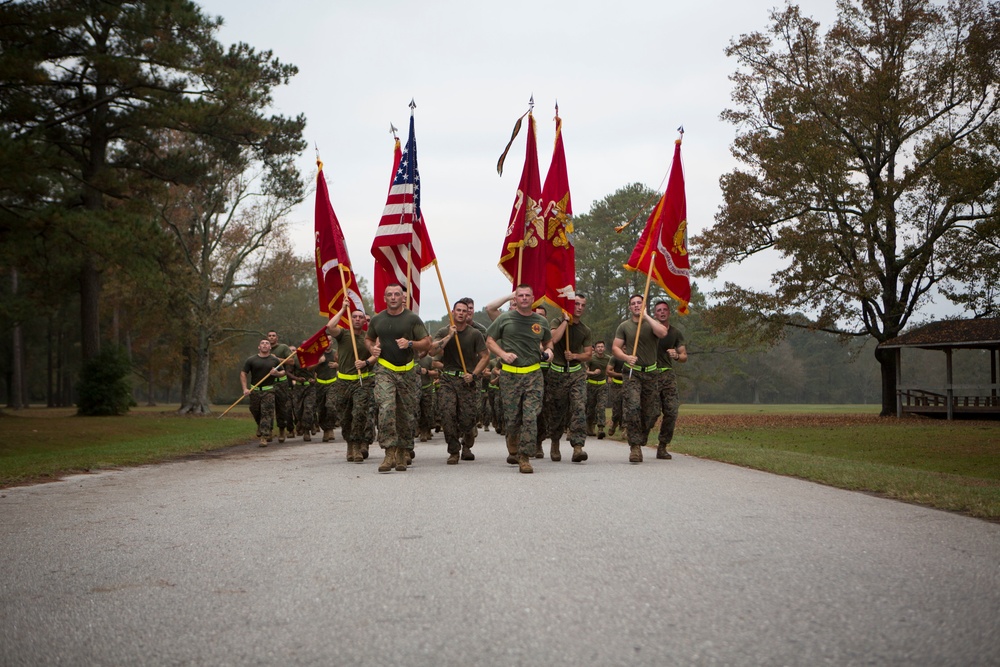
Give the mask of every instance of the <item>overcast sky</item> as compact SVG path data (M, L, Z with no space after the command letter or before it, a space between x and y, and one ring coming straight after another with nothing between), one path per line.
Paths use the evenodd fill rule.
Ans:
M450 299L473 296L479 308L511 287L496 266L524 158L524 131L512 147L502 179L494 168L517 118L527 110L529 97L534 95L540 168L544 179L554 139L553 105L559 102L574 212L587 213L592 203L635 181L660 190L680 124L685 128L683 149L690 237L709 226L721 202L718 177L736 166L728 152L735 130L718 119L730 102L730 76L736 64L723 53L733 36L766 28L774 0L667 2L659 0L496 2L426 0L422 2L344 1L203 0L203 10L226 20L219 39L227 44L241 40L299 67L299 75L275 93L275 112L290 116L306 114L309 149L298 165L307 179L315 176L313 144L319 148L334 207L344 231L355 270L371 282L373 262L369 249L384 205L390 176L393 142L388 128L394 123L405 143L410 99L416 100L416 129L423 209ZM300 254L313 255L313 195L291 216L293 245ZM433 269L423 274L422 316L433 320L446 312ZM728 272L725 277L747 285L767 285L768 261L759 261ZM834 15L834 0L810 0L799 5L826 26ZM628 257L609 257L609 261L623 263Z

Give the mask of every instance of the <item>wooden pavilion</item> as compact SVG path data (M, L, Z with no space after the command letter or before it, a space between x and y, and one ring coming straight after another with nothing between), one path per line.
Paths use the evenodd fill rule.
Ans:
M896 358L897 403L897 417L912 414L946 416L949 420L957 416L976 416L982 418L1000 418L1000 386L998 382L998 358L1000 354L1000 317L991 319L949 320L934 322L879 344L880 349L894 350ZM946 357L946 375L943 393L930 391L924 388L903 386L901 380L902 349L915 348L942 351ZM956 384L953 375L953 353L957 350L975 350L989 350L990 382L985 393L982 385Z

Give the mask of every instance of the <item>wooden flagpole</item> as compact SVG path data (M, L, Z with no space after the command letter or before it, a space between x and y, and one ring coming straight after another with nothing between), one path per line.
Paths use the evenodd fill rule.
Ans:
M657 252L652 251L650 256L647 273L647 279L644 290L643 297L643 315L641 315L637 326L636 339L633 348L632 356L636 356L639 339L639 335L646 310L646 305L648 298L648 293L650 286L651 276L653 268L653 263Z
M242 396L217 418L220 419L223 417L244 399L247 396ZM290 359L295 356L296 352L293 350L292 354L280 362L276 368L280 368ZM269 374L263 377L255 384L251 387L251 391L257 389L268 376Z
M449 320L451 325L455 326L450 303L447 296L439 266L436 257L432 262L435 268L445 303L448 313ZM463 371L466 375L469 372L466 365L457 332L456 333L455 341Z
M344 267L338 260L338 266L341 279L341 284L344 290L344 297L345 301L348 305L347 315L348 317L348 329L350 333L355 359L359 359L358 352L357 342L354 330L353 329L352 308L350 304L350 298L348 293L347 284L344 272ZM359 371L359 373L359 383L361 380Z

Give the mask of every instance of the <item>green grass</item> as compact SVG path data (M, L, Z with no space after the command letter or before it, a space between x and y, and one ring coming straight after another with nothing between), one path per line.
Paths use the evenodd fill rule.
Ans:
M243 414L218 420L214 417L180 417L172 414L169 407L136 410L133 414L117 417L78 417L73 409L32 409L3 413L0 417L0 487L54 479L66 474L158 462L248 442L254 431L253 423Z
M878 408L867 410L852 406L684 406L681 412L671 449L678 452L806 479L846 489L868 492L988 519L1000 520L1000 422L878 418ZM649 441L656 443L656 432Z

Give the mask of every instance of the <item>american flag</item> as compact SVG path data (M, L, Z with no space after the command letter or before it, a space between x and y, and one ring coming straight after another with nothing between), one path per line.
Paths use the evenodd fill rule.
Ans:
M408 289L409 309L419 313L420 291L420 272L431 265L435 257L420 209L420 179L417 164L417 154L412 101L408 140L400 158L371 250L377 264L389 275L390 279Z

